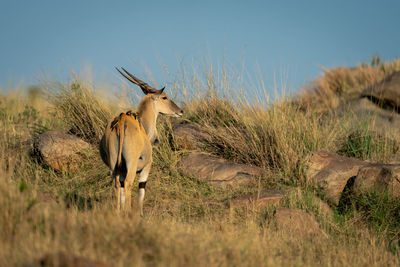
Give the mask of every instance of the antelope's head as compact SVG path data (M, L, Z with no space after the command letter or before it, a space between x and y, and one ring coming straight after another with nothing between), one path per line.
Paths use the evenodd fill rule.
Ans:
M137 78L131 74L123 68L120 68L125 72L123 72L116 68L118 72L131 82L139 86L142 90L145 95L152 99L156 112L159 114L167 115L175 117L179 117L183 115L183 110L174 103L168 96L164 91L165 87L159 90L154 88L150 86L146 83Z

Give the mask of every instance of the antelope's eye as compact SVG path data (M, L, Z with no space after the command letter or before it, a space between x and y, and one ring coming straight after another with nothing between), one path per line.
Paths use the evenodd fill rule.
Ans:
M166 100L168 98L166 97L162 97L163 100Z

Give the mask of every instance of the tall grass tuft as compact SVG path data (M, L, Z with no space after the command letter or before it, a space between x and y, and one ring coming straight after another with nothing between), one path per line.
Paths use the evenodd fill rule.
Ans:
M380 135L372 131L367 128L357 128L350 132L347 137L344 138L342 146L338 151L338 153L349 157L357 158L363 160L372 160L380 162L387 162L391 160L391 156L395 154L399 151L399 144L396 140L389 137Z
M71 133L76 135L93 144L99 143L104 130L105 125L112 115L111 111L108 107L95 93L91 85L81 81L77 76L73 82L66 84L50 81L43 83L43 85L56 112L57 117L63 121L67 130Z

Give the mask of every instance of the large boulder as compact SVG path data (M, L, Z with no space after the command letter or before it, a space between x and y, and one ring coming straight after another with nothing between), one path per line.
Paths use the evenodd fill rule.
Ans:
M283 231L300 236L314 236L327 237L327 234L320 228L319 224L316 220L315 216L311 214L299 209L283 208L277 208L274 215L277 229Z
M82 154L90 148L90 145L86 142L75 136L66 133L62 131L49 131L39 135L35 141L35 149L39 154L44 163L49 166L55 170L60 171L73 171L77 169L80 165L82 161Z
M223 188L228 187L234 187L241 184L247 184L255 182L255 177L262 175L263 172L261 168L256 167L243 164L238 164L226 161L226 160L214 157L207 154L196 152L192 152L181 158L178 165L181 172L187 175L192 176L202 181L208 182L215 186Z
M365 97L361 98L355 99L347 102L340 105L337 110L339 115L344 116L353 116L358 119L372 122L371 126L374 131L383 136L387 135L388 132L395 134L400 134L400 114L393 110L389 109L382 108L371 100L372 99Z
M258 193L254 194L248 194L237 198L232 200L230 204L234 207L250 206L261 207L267 207L273 205L278 205L280 204L287 193L287 191L281 190L263 190Z
M202 148L204 143L211 139L209 133L202 129L199 125L192 123L180 123L173 126L173 145L176 149L197 150Z
M387 77L382 81L374 85L367 88L363 91L362 96L366 97L381 107L386 109L395 110L399 110L400 106L400 71L399 71L392 74Z
M355 179L353 187L354 192L359 195L360 194L367 193L373 191L381 192L386 193L395 197L400 197L400 165L398 164L393 165L387 164L370 164L363 167L361 167Z
M342 193L349 179L356 176L360 168L368 164L367 162L362 161L352 158L337 155L337 154L325 151L317 151L309 153L306 157L305 164L306 178L322 189L326 196L327 200L336 205L338 205Z
M326 217L327 218L333 218L334 214L334 212L330 206L324 201L318 197L317 196L313 196L312 199L313 203L318 207L320 214Z
M357 119L360 119L370 121L372 129L381 135L385 135L389 132L400 136L400 72L396 72L381 81L376 83L361 90L360 94L356 94L356 97L342 96L340 100L340 104L336 107L336 114L343 116L353 116Z

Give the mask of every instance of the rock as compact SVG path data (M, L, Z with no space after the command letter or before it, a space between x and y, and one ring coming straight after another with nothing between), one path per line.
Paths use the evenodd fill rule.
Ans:
M232 200L230 204L232 205L230 206L244 206L253 205L257 207L266 207L272 205L279 205L284 197L286 195L287 191L281 190L264 190L257 194L248 194L237 198Z
M353 111L355 116L360 117L370 117L373 122L374 129L383 135L389 132L399 135L400 133L400 72L396 72L390 75L380 82L366 88L363 91L360 98L349 103L347 110Z
M379 82L362 90L360 95L355 98L347 99L342 97L341 103L336 110L336 114L343 116L354 116L358 119L362 119L367 121L371 121L371 126L373 130L384 136L389 132L393 134L400 135L400 72L396 72Z
M358 195L369 192L374 191L382 192L387 193L395 197L400 197L400 164L393 165L387 164L370 164L366 166L361 167L355 179L353 187L354 192Z
M320 197L313 196L313 201L319 208L321 212L324 216L328 218L332 218L334 214L334 213L331 207L324 201L319 198Z
M48 131L38 136L38 137L35 141L35 150L39 153L41 158L44 162L46 164L55 170L60 171L72 171L76 170L79 166L82 160L81 153L88 149L89 149L90 145L76 136L70 135L64 132L60 131Z
M345 116L355 116L356 119L360 119L373 122L371 125L372 129L384 137L389 132L396 134L400 134L400 114L392 110L385 109L380 107L376 104L366 97L363 97L344 103L337 109L338 115Z
M380 82L374 85L367 88L363 91L362 96L366 97L381 107L386 109L395 110L399 110L400 104L400 70L390 75Z
M302 236L306 236L306 235L327 237L327 235L320 227L318 223L315 218L315 216L304 211L299 209L281 208L277 208L274 217L275 217L277 229L280 230Z
M56 253L54 254L48 254L44 256L39 260L39 265L37 266L50 267L106 267L111 266L100 262L91 260L86 258L62 253Z
M201 129L201 127L196 124L192 123L181 123L173 126L174 146L177 149L196 150L202 148L204 141L210 140L211 136L207 132Z
M245 184L254 183L256 176L260 176L263 172L262 169L257 167L241 164L232 163L225 160L214 157L207 154L196 152L192 152L182 158L178 164L179 168L184 174L195 177L201 181L210 182L212 185L223 188L230 187L234 187L241 184Z
M316 151L308 154L305 161L307 179L311 181L322 189L326 196L327 200L336 205L338 205L342 191L345 187L348 180L352 177L356 176L360 167L364 166L369 163L351 158L340 156L334 153L323 151Z

